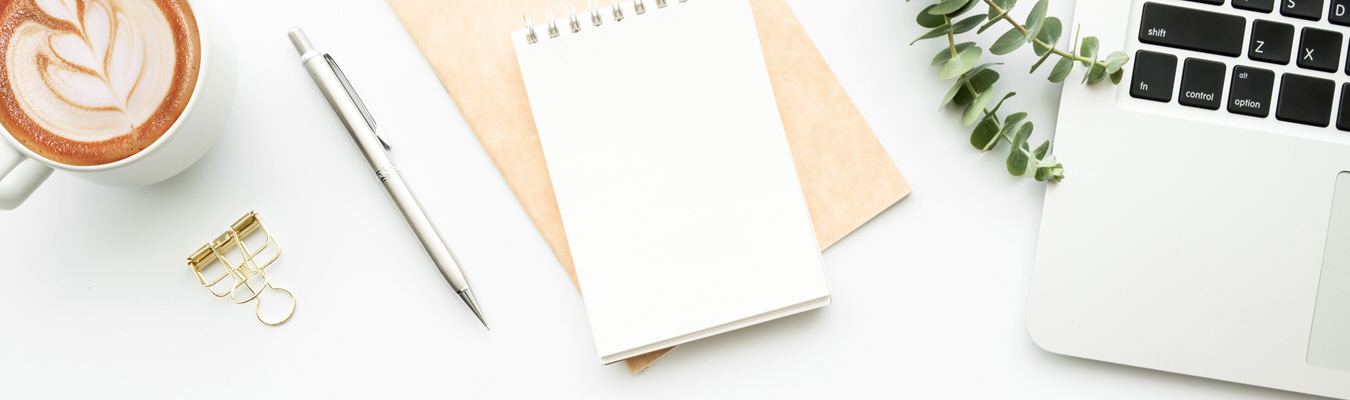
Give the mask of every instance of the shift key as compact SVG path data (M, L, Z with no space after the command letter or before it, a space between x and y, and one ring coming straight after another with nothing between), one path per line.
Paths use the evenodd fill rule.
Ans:
M1274 83L1274 71L1235 65L1232 72L1227 110L1232 113L1264 118L1269 115L1271 99Z
M1158 3L1150 2L1144 4L1138 40L1145 43L1235 57L1240 56L1243 46L1247 20L1242 17Z

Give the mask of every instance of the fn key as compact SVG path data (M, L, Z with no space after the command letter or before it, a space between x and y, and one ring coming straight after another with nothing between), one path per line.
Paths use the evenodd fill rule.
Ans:
M1227 110L1232 113L1264 118L1268 116L1271 108L1270 103L1274 82L1274 73L1269 70L1253 68L1242 66L1234 66L1232 73Z
M1176 72L1177 56L1143 50L1139 50L1136 54L1130 91L1132 97L1164 102L1171 102Z

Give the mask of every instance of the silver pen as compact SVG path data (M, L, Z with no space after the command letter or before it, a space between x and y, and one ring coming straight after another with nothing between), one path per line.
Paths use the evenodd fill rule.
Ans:
M487 326L467 280L457 260L440 235L386 153L391 147L389 142L379 131L375 122L352 86L331 56L315 50L301 29L297 27L290 30L288 36L299 53L303 64L355 141L381 182L430 257L446 280L477 317Z

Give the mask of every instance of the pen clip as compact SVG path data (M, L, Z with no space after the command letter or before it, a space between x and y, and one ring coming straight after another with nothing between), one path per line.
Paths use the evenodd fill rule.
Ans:
M354 88L333 58L328 54L324 54L324 58L342 85L348 95L353 101L361 115L386 151L392 148L391 143L380 132L375 121Z

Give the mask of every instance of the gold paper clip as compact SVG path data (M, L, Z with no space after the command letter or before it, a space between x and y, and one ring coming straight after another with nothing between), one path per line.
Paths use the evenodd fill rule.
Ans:
M201 284L217 297L227 297L236 304L244 304L255 300L255 314L260 321L268 325L279 325L287 321L294 313L296 302L295 297L289 290L272 285L265 270L280 256L280 246L261 221L255 212L251 211L231 225L228 230L193 253L187 260ZM268 288L286 293L291 299L291 306L285 317L275 321L265 320L261 312L261 293ZM251 250L244 240L255 232L261 232L264 242L255 249ZM205 274L216 264L212 261L218 261L224 269L220 274L209 277ZM228 251L238 246L238 258L232 261ZM230 277L229 290L224 290L222 283Z

